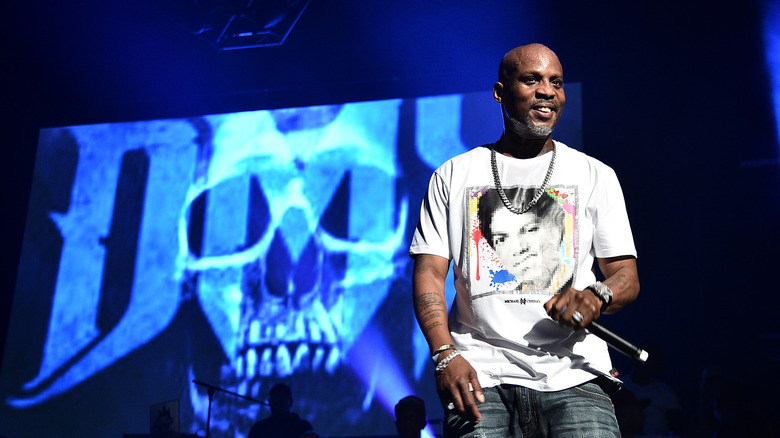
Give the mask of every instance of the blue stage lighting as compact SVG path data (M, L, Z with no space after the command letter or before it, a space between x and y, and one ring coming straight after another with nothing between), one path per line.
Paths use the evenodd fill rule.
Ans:
M401 369L395 358L389 354L377 354L377 352L389 352L393 351L387 343L381 333L377 333L372 327L364 331L361 337L353 347L349 354L349 361L354 370L363 381L366 387L370 388L369 395L377 398L393 416L395 405L401 398L414 394L405 377L405 373ZM431 438L435 436L429 423L422 432L422 438ZM365 402L370 403L371 399Z
M764 33L766 60L770 76L771 89L776 121L776 129L778 133L778 143L780 146L780 1L776 0L765 0L764 28Z

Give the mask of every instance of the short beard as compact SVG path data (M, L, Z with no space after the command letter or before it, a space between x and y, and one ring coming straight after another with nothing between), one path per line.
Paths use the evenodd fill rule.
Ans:
M553 127L541 126L535 126L530 121L530 114L526 119L524 123L511 117L508 117L509 121L509 129L515 134L522 138L528 138L541 139L549 137L553 131Z

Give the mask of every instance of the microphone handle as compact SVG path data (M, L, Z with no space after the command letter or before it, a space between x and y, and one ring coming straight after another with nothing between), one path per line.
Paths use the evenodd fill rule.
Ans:
M603 326L595 321L593 321L585 328L590 332L606 342L612 347L624 354L641 362L645 363L649 356L649 353Z

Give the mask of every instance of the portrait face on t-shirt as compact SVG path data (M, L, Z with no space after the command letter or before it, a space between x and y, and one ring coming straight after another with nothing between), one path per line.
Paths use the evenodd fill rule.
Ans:
M561 265L562 261L558 253L563 232L562 224L546 223L543 217L538 216L536 210L517 215L502 205L493 212L488 233L488 242L508 271L523 282L530 284L541 285L548 282L553 272Z
M507 208L495 189L482 190L477 206L480 232L496 257L497 267L488 272L495 277L502 277L501 272L505 272L504 278L510 278L522 291L549 292L557 292L559 286L567 280L561 277L567 262L565 255L568 245L565 241L567 217L566 212L554 195L546 191L542 193L535 205L521 215L511 211ZM511 188L506 190L507 198L516 206L530 202L536 193L536 189Z

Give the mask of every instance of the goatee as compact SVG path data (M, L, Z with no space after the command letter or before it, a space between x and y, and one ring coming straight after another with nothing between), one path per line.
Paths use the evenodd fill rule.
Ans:
M549 137L553 131L553 127L543 126L536 126L531 123L529 114L526 118L525 123L511 117L509 117L509 127L512 132L522 138L536 138L540 139Z

